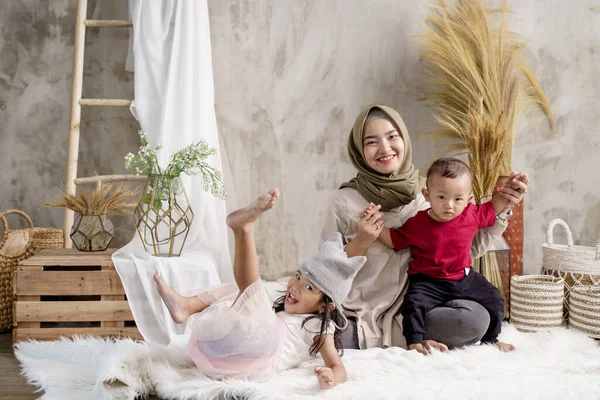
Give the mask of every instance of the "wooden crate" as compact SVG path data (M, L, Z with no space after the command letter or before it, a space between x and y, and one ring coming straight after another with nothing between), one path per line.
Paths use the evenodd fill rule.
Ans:
M14 314L13 343L26 339L53 340L62 336L85 335L91 334L101 336L127 337L143 339L135 325L120 278L114 267L111 256L116 249L111 249L101 252L83 252L73 249L50 249L44 250L20 263L14 274Z

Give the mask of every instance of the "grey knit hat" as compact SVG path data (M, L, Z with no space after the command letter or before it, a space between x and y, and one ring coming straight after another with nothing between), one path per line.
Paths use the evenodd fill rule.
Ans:
M363 256L358 256L349 258L345 252L343 246L342 237L340 233L336 232L324 243L318 252L309 258L299 267L299 271L307 277L311 282L332 299L336 307L340 307L342 303L346 298L350 290L354 278L360 269L366 262L367 258Z

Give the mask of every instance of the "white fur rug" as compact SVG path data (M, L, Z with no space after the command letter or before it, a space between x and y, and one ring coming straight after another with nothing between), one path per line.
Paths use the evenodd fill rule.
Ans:
M320 392L311 368L321 362L318 358L291 370L282 372L266 382L257 382L233 380L223 382L210 380L202 375L180 348L162 349L129 340L112 341L95 338L81 338L74 341L65 340L52 342L23 342L16 347L15 354L21 363L23 375L43 392L42 399L131 399L153 393L165 399L180 399L191 400L225 398L270 399L422 399L497 399L501 400L530 399L600 399L600 343L575 331L560 328L550 332L531 334L518 333L511 325L505 325L501 337L504 341L518 345L518 350L512 353L502 353L489 346L474 346L464 349L424 356L398 348L347 351L343 358L348 374L347 382L328 391Z

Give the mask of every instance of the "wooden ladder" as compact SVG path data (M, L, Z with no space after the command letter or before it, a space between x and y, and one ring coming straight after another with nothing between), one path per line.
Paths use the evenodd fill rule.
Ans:
M86 28L127 28L133 26L131 21L123 20L87 20L87 0L77 0L77 6L73 66L72 91L70 113L69 140L67 167L67 173L65 185L68 192L76 194L76 184L94 183L99 187L105 182L121 180L145 180L146 178L133 175L121 175L99 176L77 179L77 168L80 132L81 112L81 106L122 107L127 107L131 105L132 100L124 99L82 99L83 69ZM65 248L70 248L72 245L69 235L74 218L74 211L65 208L65 212L63 221L65 240Z

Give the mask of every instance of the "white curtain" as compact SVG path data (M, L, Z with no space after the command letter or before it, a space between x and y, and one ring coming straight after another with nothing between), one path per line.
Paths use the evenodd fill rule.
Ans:
M208 8L206 0L130 0L129 5L133 28L127 65L130 70L133 63L135 90L135 97L132 109L151 145L161 144L160 161L162 168L166 167L172 153L203 138L212 147L216 148L219 154L210 160L211 165L220 170L223 155L220 150L214 105L214 93ZM233 280L225 218L225 201L217 199L202 189L200 178L181 175L194 213L191 230L181 257L164 258L151 256L145 252L137 235L128 245L118 250L112 257L126 292L138 328L147 342L169 345L179 341L188 333L185 326L173 323L165 306L158 295L152 277L154 273L160 274L167 283L183 295L196 294L208 286Z
M131 17L134 25L132 42L134 62L135 96L133 108L143 130L148 136L149 143L153 145L160 144L164 147L160 152L161 166L166 166L172 153L200 139L206 140L210 146L218 149L218 155L210 160L211 164L222 171L222 158L214 108L214 90L212 66L210 29L207 0L166 0L156 1L130 0ZM233 280L225 220L225 201L217 199L202 190L200 178L182 175L194 214L194 219L186 248L197 242L212 249L218 262L218 272L223 282Z

